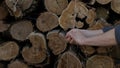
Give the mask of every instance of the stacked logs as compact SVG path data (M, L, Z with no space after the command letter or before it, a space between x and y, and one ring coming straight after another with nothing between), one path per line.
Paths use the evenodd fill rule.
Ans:
M102 47L82 46L72 45L66 42L65 37L66 32L73 28L82 29L94 30L103 28L106 26L114 26L120 24L120 1L118 0L0 0L0 68L120 68L120 63L117 62L120 57L120 47Z

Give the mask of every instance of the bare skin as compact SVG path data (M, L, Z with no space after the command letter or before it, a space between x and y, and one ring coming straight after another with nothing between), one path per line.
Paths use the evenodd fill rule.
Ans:
M69 43L79 45L94 46L113 46L117 44L115 38L115 33L114 35L115 31L114 33L115 30L114 29L110 30L109 31L104 33L102 30L85 30L77 29L73 29L69 31L66 35L66 39Z

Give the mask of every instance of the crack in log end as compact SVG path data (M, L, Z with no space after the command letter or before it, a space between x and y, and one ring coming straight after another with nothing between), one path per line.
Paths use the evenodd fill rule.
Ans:
M38 64L43 62L47 57L48 56L47 53L46 41L43 34L39 33L31 33L28 37L28 38L32 44L32 47L31 48L27 47L24 47L22 51L22 55L25 61L31 64Z

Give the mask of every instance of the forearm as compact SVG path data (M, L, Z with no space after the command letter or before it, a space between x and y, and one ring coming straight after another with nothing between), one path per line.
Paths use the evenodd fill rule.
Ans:
M80 30L86 37L90 37L102 34L104 33L102 29L98 30Z
M116 45L117 43L116 44L115 33L115 29L111 29L113 30L110 30L107 32L106 33L95 36L86 38L83 43L83 45L97 46L107 46Z

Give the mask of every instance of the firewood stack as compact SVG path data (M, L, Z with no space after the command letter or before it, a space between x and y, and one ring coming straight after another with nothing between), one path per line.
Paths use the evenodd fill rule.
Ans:
M120 48L119 46L115 47L99 47L85 46L72 45L66 42L65 37L66 32L73 28L84 29L94 30L103 28L106 26L114 26L120 24L120 0L0 0L0 68L120 68L120 63L118 62L120 58Z

